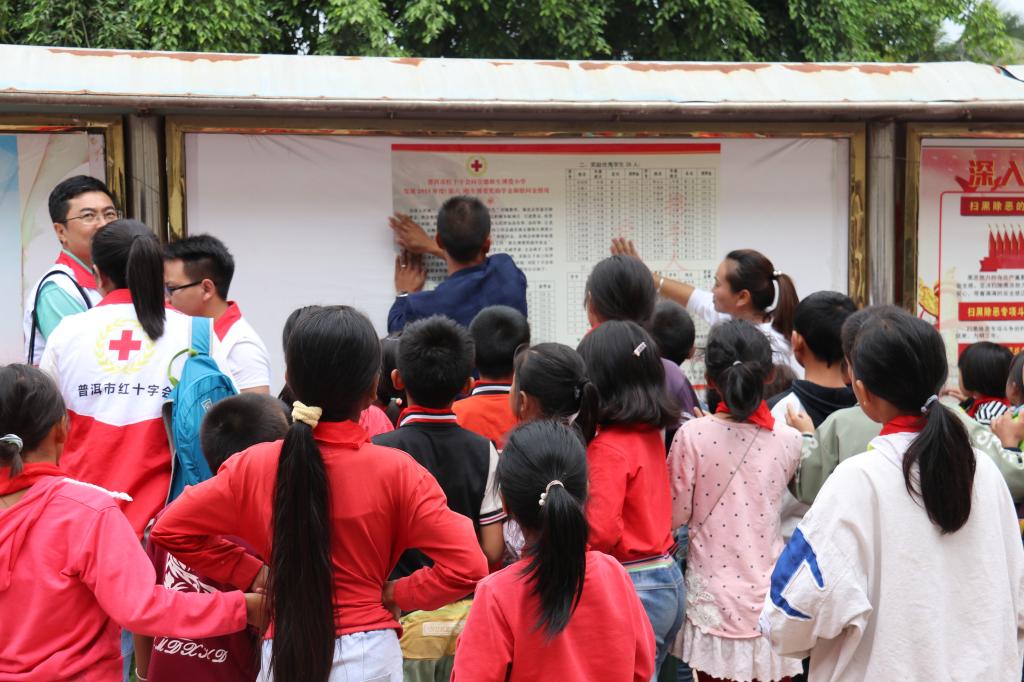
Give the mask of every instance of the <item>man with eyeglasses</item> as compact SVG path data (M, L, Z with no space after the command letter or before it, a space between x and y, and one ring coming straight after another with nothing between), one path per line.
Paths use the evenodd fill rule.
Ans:
M41 359L47 338L65 316L83 312L99 302L100 298L91 260L91 248L93 236L100 228L121 217L110 191L102 181L89 176L80 175L63 180L51 193L49 199L49 211L61 250L55 262L37 282L29 292L24 320L27 363L35 365Z

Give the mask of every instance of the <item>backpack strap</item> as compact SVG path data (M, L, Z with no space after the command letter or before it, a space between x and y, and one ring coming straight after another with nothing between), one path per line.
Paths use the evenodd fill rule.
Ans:
M85 305L87 310L92 309L92 303L86 291L77 281L72 275L62 270L50 270L40 281L35 292L33 300L32 319L32 324L30 334L27 364L34 365L34 356L36 332L39 327L38 312L39 296L44 285L55 275L62 275L69 278L81 296Z
M209 355L210 351L212 319L204 317L191 317L191 350L198 355Z

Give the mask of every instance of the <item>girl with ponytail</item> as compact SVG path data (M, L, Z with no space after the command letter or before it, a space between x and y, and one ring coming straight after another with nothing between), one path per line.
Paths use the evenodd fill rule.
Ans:
M140 539L147 524L164 504L170 483L171 456L161 411L171 389L168 373L173 358L191 345L191 318L165 306L163 278L163 257L159 240L147 226L135 220L116 220L100 228L92 239L92 262L102 299L89 311L64 318L49 336L40 366L54 377L68 409L70 429L62 465L71 477L131 496L132 502L123 508ZM211 355L225 366L214 334Z
M381 359L380 344L372 325L364 315L346 306L318 306L297 317L285 350L288 385L293 397L293 423L283 442L260 444L227 461L214 478L188 489L162 514L150 537L187 564L217 580L240 587L266 585L271 609L272 630L265 644L261 680L324 682L328 680L401 680L402 658L398 643L397 610L433 610L464 596L488 570L470 519L451 511L436 480L405 452L371 444L366 430L358 424L359 415L375 399ZM396 582L386 582L401 553L413 547L424 552L435 562ZM223 537L228 534L240 537L269 559L269 567Z
M793 355L791 341L795 311L799 301L794 282L761 253L750 248L730 251L716 269L712 291L700 289L692 284L668 278L657 272L652 273L654 287L658 294L685 306L690 313L711 325L735 318L752 322L767 337L771 345L774 364L790 365L799 379L803 377L803 370ZM612 244L612 253L639 257L637 249L631 240L616 237Z
M577 433L554 420L540 420L521 425L510 433L497 468L496 482L510 517L520 523L527 540L524 559L479 582L473 606L457 647L452 680L460 682L522 682L545 679L626 680L645 682L654 674L654 641L644 610L622 565L604 553L587 550L588 526L585 511L588 482L585 449Z
M711 328L706 349L707 381L722 397L715 414L683 423L676 435L669 451L673 527L688 524L689 542L686 572L686 620L671 652L700 673L699 677L726 680L782 680L801 672L800 660L783 658L772 652L758 628L758 614L769 588L768 575L783 547L780 523L781 498L800 461L801 436L795 429L774 420L761 395L773 369L771 348L764 334L748 321L734 320Z
M810 679L1017 679L1021 672L1020 623L1024 621L1024 557L1014 508L1007 486L992 460L973 451L963 423L937 397L947 378L946 347L934 327L906 313L866 317L856 336L850 356L855 391L865 415L884 426L865 453L845 460L830 475L778 561L762 617L776 652L811 652Z

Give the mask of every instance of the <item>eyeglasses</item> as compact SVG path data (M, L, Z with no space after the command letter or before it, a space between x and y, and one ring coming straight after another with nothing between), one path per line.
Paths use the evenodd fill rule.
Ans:
M164 290L166 298L169 298L176 292L180 290L195 286L201 284L203 280L200 280L177 286L173 286L165 285Z
M87 211L77 216L66 218L64 224L73 220L80 220L83 225L91 227L101 222L109 223L122 217L121 211L112 209L98 213L91 211Z

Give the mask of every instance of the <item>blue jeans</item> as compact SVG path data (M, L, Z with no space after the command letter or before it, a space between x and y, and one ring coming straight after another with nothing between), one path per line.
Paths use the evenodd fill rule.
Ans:
M682 573L674 562L669 566L637 571L629 574L642 604L652 625L656 647L656 656L653 680L657 679L658 673L670 647L682 625L685 605L685 589Z

